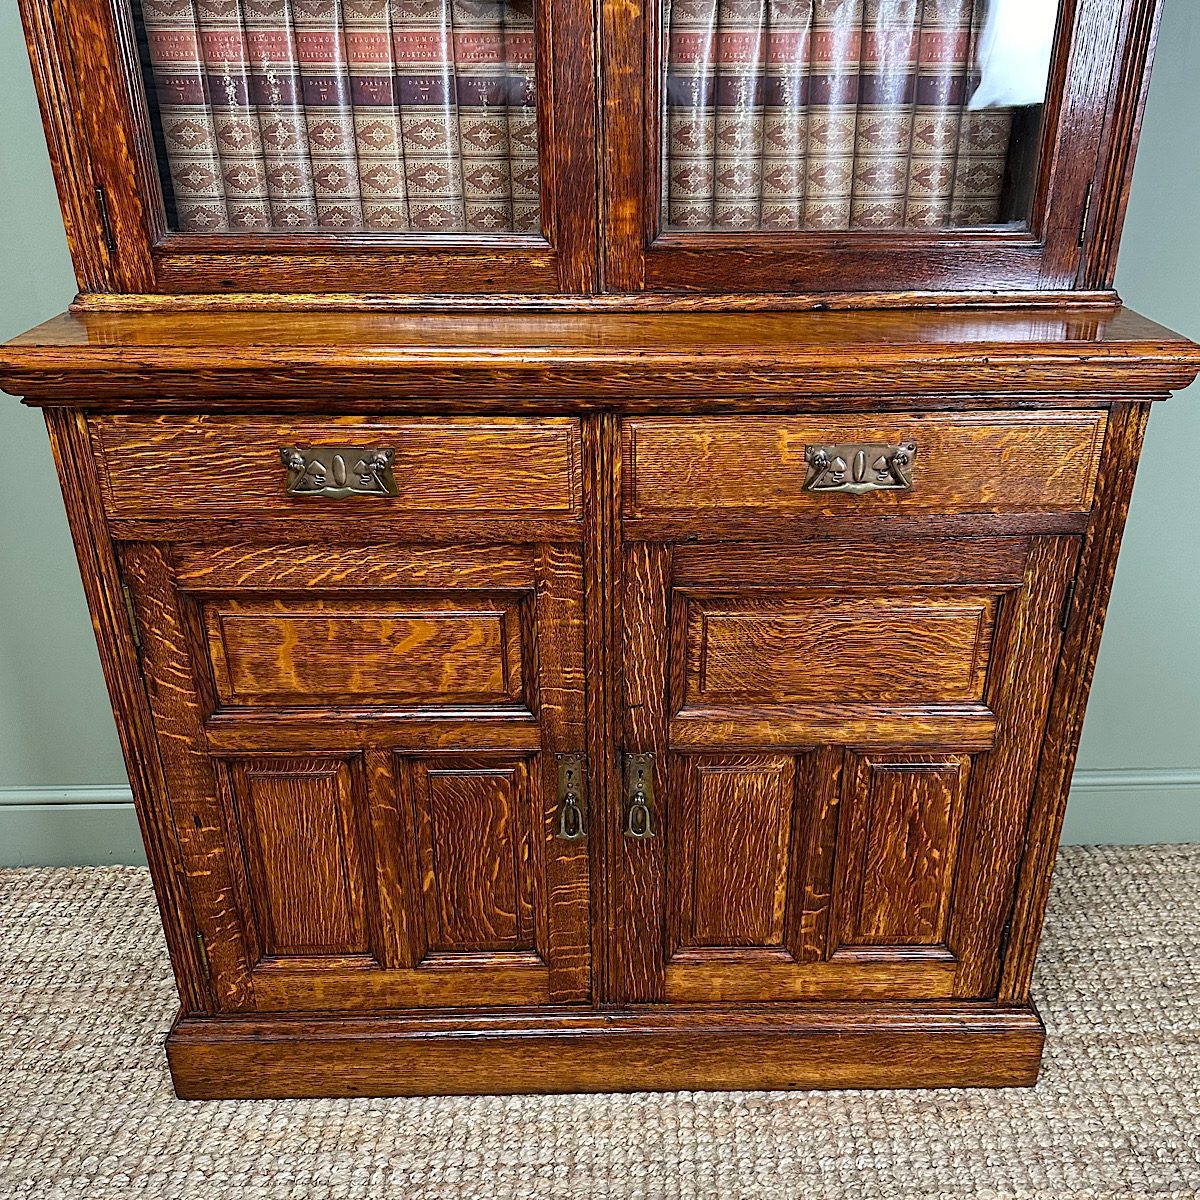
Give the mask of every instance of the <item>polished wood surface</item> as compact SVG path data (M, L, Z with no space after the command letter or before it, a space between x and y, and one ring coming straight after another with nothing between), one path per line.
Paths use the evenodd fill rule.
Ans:
M714 399L751 411L799 405L823 411L910 409L934 403L960 409L967 403L1010 408L1018 398L1033 397L1050 406L1079 407L1081 397L1163 396L1190 381L1200 360L1200 350L1192 342L1125 309L1099 310L1035 309L739 314L577 314L179 313L67 313L0 347L0 386L37 403L80 404L102 399L122 409L142 404L185 413L202 397L207 409L262 411L266 403L329 412L332 397L339 413L379 414L381 399L419 413L464 411L504 414L526 411L560 414L564 397L592 409L618 402L627 411L711 411Z

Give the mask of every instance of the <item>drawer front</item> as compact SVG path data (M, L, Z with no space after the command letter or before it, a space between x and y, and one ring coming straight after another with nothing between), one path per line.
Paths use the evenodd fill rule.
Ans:
M1090 510L1106 423L1105 411L908 413L628 419L623 428L623 514L628 518L677 518L696 513L737 515L856 516L902 511L935 514L1028 512L1081 513ZM806 446L878 447L881 451L864 455L868 487L879 475L869 469L886 447L915 444L908 487L892 476L888 486L864 491L806 490ZM853 483L853 454L847 454L847 480Z
M580 425L573 418L425 418L397 419L188 416L100 416L91 422L106 508L113 519L157 519L184 515L234 518L334 516L351 521L395 518L493 520L538 518L573 519L581 512ZM341 478L334 479L333 448L340 448L345 471L353 476L356 451L388 450L394 495L376 486L373 494L329 495ZM293 475L280 457L284 448L324 448L330 490L321 495L307 480L308 495L289 495Z

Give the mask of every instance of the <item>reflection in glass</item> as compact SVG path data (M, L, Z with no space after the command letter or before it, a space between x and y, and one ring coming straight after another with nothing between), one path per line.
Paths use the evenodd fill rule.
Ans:
M156 107L155 130L171 227L182 232L297 232L460 233L537 232L540 228L533 0L139 0L139 33Z
M667 229L752 231L929 229L988 225L1026 220L1058 8L1051 0L666 0L664 213Z

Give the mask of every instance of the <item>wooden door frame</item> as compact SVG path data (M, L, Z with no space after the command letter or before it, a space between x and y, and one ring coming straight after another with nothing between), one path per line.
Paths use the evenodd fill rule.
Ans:
M188 235L168 231L129 0L19 0L68 240L81 292L183 295L192 294L404 294L486 297L497 293L587 295L598 288L594 20L589 0L536 0L540 163L544 235L408 235L390 240L372 235L311 234L306 236Z
M842 232L781 234L667 233L660 230L661 145L660 3L637 8L611 0L601 0L604 278L606 291L690 295L725 293L730 303L817 294L874 296L901 293L917 298L929 293L1005 295L1110 289L1157 32L1161 0L1131 0L1120 6L1105 0L1063 0L1059 46L1053 64L1032 217L1029 231L977 230L920 234Z

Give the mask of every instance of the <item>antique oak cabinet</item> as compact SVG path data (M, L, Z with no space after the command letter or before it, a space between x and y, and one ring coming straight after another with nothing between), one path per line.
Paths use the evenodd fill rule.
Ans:
M181 1004L166 1049L178 1094L194 1098L627 1089L1032 1084L1044 1044L1030 981L1082 718L1148 410L1200 370L1200 348L1122 308L1111 283L1158 19L1156 0L1061 0L1032 29L1009 0L136 0L20 0L79 291L68 312L0 348L0 385L44 411L146 846Z

